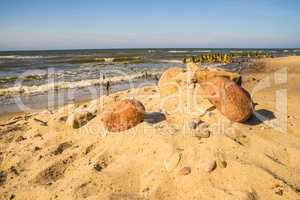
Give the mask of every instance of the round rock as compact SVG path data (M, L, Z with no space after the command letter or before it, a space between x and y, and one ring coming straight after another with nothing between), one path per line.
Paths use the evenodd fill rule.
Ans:
M220 77L215 77L201 84L204 90L207 99L225 116L230 120L234 122L243 122L247 120L251 116L253 112L253 106L251 98L248 92L236 83L228 78Z
M108 131L113 132L118 132L126 130L131 128L135 126L144 121L144 117L145 109L144 105L140 102L136 100L132 100L127 99L119 101L108 104L104 110L102 115L102 119L104 126Z

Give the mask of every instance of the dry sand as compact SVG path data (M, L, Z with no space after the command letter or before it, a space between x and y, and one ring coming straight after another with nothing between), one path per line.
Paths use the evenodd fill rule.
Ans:
M284 58L257 60L255 70L249 70L243 74L243 85L253 96L257 112L269 118L263 123L253 117L245 124L231 123L225 118L205 100L195 93L195 88L183 88L179 97L162 102L156 86L146 87L117 93L99 100L99 111L109 102L128 97L133 97L144 103L147 113L145 121L134 128L120 133L108 133L103 129L99 114L84 126L78 129L69 128L64 121L58 120L73 106L68 106L57 111L46 110L39 113L25 114L1 120L0 133L0 199L94 199L101 200L110 199L117 200L154 199L181 199L233 199L249 200L264 199L300 199L300 110L299 106L300 98L300 57L288 57ZM189 126L194 117L200 119L210 128L210 138L200 138ZM276 100L276 94L284 94L287 90L287 115L284 111L284 95ZM192 98L197 95L197 105L201 107L197 112ZM287 133L284 126L271 127L281 122L287 122ZM169 113L176 104L179 104L177 112L173 114ZM161 103L169 114L164 116L161 112ZM284 69L288 70L287 83L284 79ZM213 170L213 165L214 161L218 164Z

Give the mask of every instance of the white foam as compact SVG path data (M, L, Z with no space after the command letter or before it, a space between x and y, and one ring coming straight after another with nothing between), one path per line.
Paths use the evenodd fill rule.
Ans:
M232 50L229 52L234 53L243 53L243 51Z
M195 50L191 52L193 52L198 53L196 52L201 53L210 53L212 51L210 50Z
M178 50L171 50L167 52L172 53L186 53L190 51Z
M159 62L166 63L178 63L182 64L182 60L159 60Z
M44 57L42 56L24 56L14 55L11 55L7 56L0 56L0 59L39 59Z
M137 74L125 76L117 76L105 79L106 80L100 79L94 79L84 80L73 82L62 82L64 81L59 82L49 83L37 86L16 86L8 88L1 88L0 91L0 96L8 96L20 94L25 95L37 94L42 93L53 90L66 89L82 88L90 86L103 84L107 81L109 80L111 84L114 84L129 81L127 82L144 77L144 73L139 73ZM152 76L159 75L162 73L160 72L147 72L148 76Z

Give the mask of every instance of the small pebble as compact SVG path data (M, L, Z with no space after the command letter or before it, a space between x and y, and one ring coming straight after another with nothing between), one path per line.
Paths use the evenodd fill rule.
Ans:
M191 173L191 168L189 167L183 167L183 168L179 170L178 174L181 175L187 175Z
M201 162L201 167L205 172L209 172L213 171L216 167L216 161L214 160L205 160Z
M42 149L41 148L37 146L34 148L34 151L38 151Z
M2 171L0 171L0 186L4 185L5 181L6 183L7 176L6 172Z
M213 115L213 113L209 111L208 110L207 115L208 117L212 117Z
M20 142L24 140L26 140L26 138L22 136L18 136L20 137L16 137L18 138L14 141L19 142Z
M190 127L192 129L196 129L199 125L201 122L201 120L195 119L194 118L191 122Z
M94 165L94 169L99 172L102 171L103 167L98 163Z
M217 166L221 168L226 168L227 166L227 162L223 160L217 160Z
M209 138L211 133L209 130L205 129L206 130L198 130L195 134L196 137L203 138Z
M284 195L283 194L283 190L280 188L279 188L275 191L275 195L276 194L280 196Z
M15 166L11 166L10 169L11 172L18 176L19 174L20 176L20 174L16 167Z

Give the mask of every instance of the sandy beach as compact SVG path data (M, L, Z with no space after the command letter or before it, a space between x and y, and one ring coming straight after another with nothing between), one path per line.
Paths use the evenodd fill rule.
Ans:
M253 116L244 123L232 123L200 95L194 87L182 87L178 95L172 99L162 101L158 86L148 86L119 92L77 105L70 105L54 110L45 110L35 113L15 114L2 116L0 120L0 199L48 199L147 200L174 200L209 199L254 200L263 199L274 200L281 199L300 200L300 92L300 56L259 59L253 62L253 67L242 70L242 86L250 93L255 104L255 111L261 118ZM126 98L134 98L143 103L146 110L144 122L128 130L116 133L106 131L101 120L101 114L104 108L111 103ZM82 108L96 105L97 115L77 130L67 125L65 117L76 107ZM207 127L208 132L207 136L199 136L189 126L196 117ZM202 113L196 110L197 105L201 107ZM179 108L173 113L174 107Z

